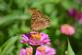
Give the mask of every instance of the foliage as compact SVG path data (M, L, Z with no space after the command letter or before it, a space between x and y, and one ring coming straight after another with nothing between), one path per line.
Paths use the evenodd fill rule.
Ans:
M82 10L82 6L77 2L75 1L77 0L0 0L0 55L19 55L19 51L22 46L22 45L19 40L20 40L20 36L21 34L30 32L30 24L31 16L28 11L28 9L34 7L38 9L50 18L52 22L50 27L49 27L46 29L41 32L43 32L47 33L50 37L52 44L53 47L56 48L57 52L57 55L64 55L66 50L70 51L74 51L75 55L80 55L82 54L82 43L81 45L82 39L82 33L81 28L82 30L82 24L79 24L79 22L73 18L69 16L67 11L68 11L69 8L73 7L79 10ZM70 24L74 26L76 30L76 33L72 36L71 37L64 35L60 32L60 26L63 24ZM68 41L66 37L68 37L70 42L70 44ZM74 54L71 54L73 55L74 55Z

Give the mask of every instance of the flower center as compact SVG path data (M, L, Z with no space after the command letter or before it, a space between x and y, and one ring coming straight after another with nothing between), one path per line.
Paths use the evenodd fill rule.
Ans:
M39 33L31 33L31 37L34 39L39 40L41 39L41 34Z

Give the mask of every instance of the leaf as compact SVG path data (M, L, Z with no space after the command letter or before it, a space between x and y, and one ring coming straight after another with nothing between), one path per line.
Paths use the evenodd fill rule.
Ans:
M13 26L9 28L8 32L10 37L11 36L18 34L20 31L19 32L20 28L18 26L18 22L15 23L17 24L13 24Z
M11 24L16 21L19 20L23 19L24 20L28 19L28 15L26 14L15 14L17 13L9 15L2 17L0 17L0 25L1 27L0 28L8 25Z
M0 52L1 55L5 55L10 48L11 48L18 38L17 36L11 38L3 44L1 48L1 54Z
M70 44L69 39L68 42L68 46L67 55L75 55L75 54Z
M14 45L10 47L6 53L8 55L9 55L14 52L13 51L15 48L15 46Z

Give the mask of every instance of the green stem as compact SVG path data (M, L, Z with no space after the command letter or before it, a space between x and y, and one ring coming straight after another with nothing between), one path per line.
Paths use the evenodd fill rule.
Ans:
M35 55L37 47L38 46L33 46L33 55Z

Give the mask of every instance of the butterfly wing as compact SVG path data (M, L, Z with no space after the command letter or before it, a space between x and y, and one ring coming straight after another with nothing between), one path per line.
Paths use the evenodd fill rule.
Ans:
M37 31L47 28L50 23L51 22L47 19L41 18L41 19L33 21L31 26L32 30ZM43 19L44 19L44 20L43 21Z
M48 17L43 15L39 10L33 10L34 13L32 14L31 27L33 31L38 31L44 29L48 27L50 23L50 21Z

